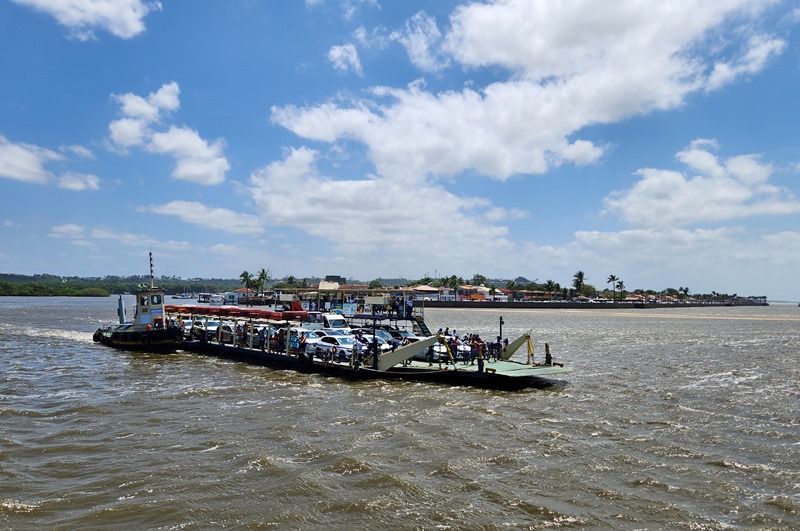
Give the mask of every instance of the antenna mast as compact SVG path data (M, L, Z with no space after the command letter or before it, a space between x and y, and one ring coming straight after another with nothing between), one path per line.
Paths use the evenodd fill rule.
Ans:
M152 253L152 252L149 253L150 271L150 289L153 290L154 288L153 264Z

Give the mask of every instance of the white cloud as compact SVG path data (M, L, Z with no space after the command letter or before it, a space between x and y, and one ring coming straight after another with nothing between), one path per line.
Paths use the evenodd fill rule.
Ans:
M62 156L55 152L33 145L22 143L13 143L0 134L0 177L3 177L33 184L47 184L52 177L51 173L44 168L45 163L54 160L63 160Z
M224 182L226 173L231 167L224 154L225 145L222 139L210 143L202 138L198 132L188 127L171 125L166 131L156 131L153 126L162 122L166 115L180 108L180 89L176 81L162 85L156 92L150 94L146 98L130 93L112 96L120 104L123 117L109 124L109 137L112 148L123 150L134 147L142 147L152 153L164 154L174 157L176 164L171 176L177 179L204 185L215 185Z
M338 256L355 263L368 258L377 270L384 267L393 272L397 268L418 269L420 252L434 263L460 261L459 249L481 248L480 256L470 256L471 261L487 259L510 250L505 228L491 223L498 218L497 212L485 199L456 196L438 187L427 185L409 187L400 182L379 178L356 180L337 180L321 175L316 166L317 152L307 148L289 150L284 159L254 172L250 177L251 194L265 223L288 226L330 242ZM512 211L505 215L517 216L518 212ZM421 233L430 236L420 241Z
M152 133L149 126L160 121L164 113L177 110L180 106L179 95L181 91L176 81L162 85L157 92L151 93L146 98L130 93L111 95L120 105L123 118L113 121L109 124L110 138L112 143L115 147L124 149L144 144Z
M758 35L750 38L742 55L731 62L722 62L716 63L707 83L707 90L714 90L731 82L742 75L753 74L762 71L769 59L782 53L786 49L786 44L783 40L771 38L762 35Z
M359 59L357 50L353 44L345 44L347 45L333 46L328 53L328 59L332 64L336 70L346 72L351 70L360 75L362 74L362 67Z
M93 190L99 190L100 179L93 175L68 172L61 176L58 181L58 187L74 191Z
M150 133L145 122L139 119L125 118L113 121L109 125L110 138L113 146L123 149L141 145Z
M579 250L580 264L595 275L615 273L623 279L628 289L663 289L688 285L693 292L709 293L713 290L726 293L734 293L741 289L743 278L754 278L752 291L740 295L758 295L769 294L774 297L786 292L785 281L800 261L800 232L787 231L777 234L759 235L740 227L728 228L687 230L675 228L653 229L638 229L612 233L593 231L578 232L568 252ZM590 281L602 290L606 277L598 279L590 276ZM763 271L775 271L774 278L764 278Z
M678 159L699 174L688 176L678 171L647 168L635 172L642 178L629 189L612 193L604 201L606 208L634 226L641 227L661 227L678 226L743 218L758 215L782 215L800 212L800 202L789 191L769 184L768 180L773 171L770 165L761 163L756 155L741 155L722 160L706 149L716 145L703 140L695 142L687 149L678 153Z
M180 89L177 82L171 82L163 85L154 93L152 93L148 96L147 103L155 107L160 110L171 111L175 111L179 109L180 105L179 94L180 96Z
M125 39L134 37L145 30L143 19L152 11L161 10L161 5L159 1L145 2L141 0L11 0L17 3L51 15L63 26L70 30L72 37L82 40L94 39L94 29L103 29L116 36Z
M361 47L373 49L384 49L390 45L393 37L389 34L384 26L380 26L373 28L369 33L362 25L353 32L353 37Z
M565 136L570 133L559 121L562 117L550 116L559 108L554 100L553 106L533 106L528 102L559 98L558 93L544 94L545 88L530 82L523 86L499 84L489 86L483 94L470 90L433 95L421 90L415 85L406 90L381 89L375 94L394 98L393 103L382 107L362 100L348 107L338 107L330 103L311 108L286 107L273 109L272 120L288 128L300 136L319 141L333 142L341 138L351 138L364 142L369 148L371 157L381 175L394 178L421 179L427 176L452 176L469 169L502 180L518 173L544 173L551 167L567 162L586 164L597 160L602 151L587 140L569 142Z
M185 127L171 126L167 132L153 134L147 147L148 151L156 153L168 154L176 158L176 166L172 174L176 179L188 181L203 185L215 185L224 182L226 173L230 166L223 154L225 144L220 140L210 144L200 137L196 131Z
M529 213L518 209L508 209L500 207L490 207L483 216L488 221L494 223L510 219L516 220L528 218Z
M442 35L438 28L435 18L430 16L423 12L419 12L407 21L402 31L392 32L391 38L401 43L406 50L410 60L417 68L427 72L437 72L447 67L447 60L438 50L442 40Z
M413 83L406 89L373 88L372 97L354 101L325 102L315 106L272 108L272 120L304 138L334 143L344 139L363 143L380 176L419 180L435 176L453 176L469 169L502 181L515 174L541 174L562 164L590 164L601 158L604 147L578 136L589 125L612 123L639 114L681 106L686 95L721 85L719 75L711 73L713 65L726 61L720 49L707 45L711 33L738 43L748 23L755 24L758 13L771 4L770 0L736 0L647 4L632 0L616 2L612 10L601 0L577 3L501 0L484 3L472 2L456 9L451 17L449 32L442 37L432 17L418 12L396 36L410 52L414 64L428 72L441 68L446 57L458 62L468 73L474 72L485 84L435 93L427 92L423 83ZM742 58L732 62L735 71L728 81L759 71L784 48L780 40L758 37L744 41Z
M210 208L198 202L176 200L162 205L151 205L138 209L141 211L176 217L185 222L226 232L242 234L257 234L263 230L257 217L239 213L224 208Z
M65 224L51 227L50 236L56 238L84 238L86 233L85 227L75 224Z
M785 278L790 278L800 262L800 232L792 231L766 235L753 232L744 227L707 229L657 228L625 230L618 232L584 231L576 232L572 241L562 245L540 245L533 242L518 242L514 254L507 256L508 268L513 275L526 270L526 264L534 264L540 281L552 279L564 286L571 282L571 273L579 269L585 272L588 283L601 290L607 287L607 276L613 273L623 280L627 290L642 289L660 290L688 285L693 293L709 293L713 290L723 293L738 293L742 295L767 295L778 298L786 294ZM764 276L763 271L771 271L772 275ZM551 276L560 271L563 276Z
M70 145L72 146L67 146L63 149L81 158L88 159L94 159L96 158L93 152L89 149L84 146L78 145Z
M147 235L135 234L99 226L97 227L86 227L86 232L87 240L109 240L123 245L141 248L147 248L149 247L161 249L172 250L178 248L186 249L191 247L187 242L172 240L159 240Z

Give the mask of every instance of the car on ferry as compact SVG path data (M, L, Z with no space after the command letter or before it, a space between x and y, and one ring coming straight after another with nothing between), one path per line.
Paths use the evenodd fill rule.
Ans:
M220 324L218 321L210 320L196 320L192 323L191 334L192 338L200 340L216 340L217 336L217 331Z
M370 347L373 343L373 341L377 341L379 350L382 352L386 352L391 350L397 345L394 345L378 335L374 336L370 334L362 334L360 337L364 340L362 341L365 350Z
M324 328L314 331L321 337L331 336L340 337L354 337L352 331L348 328L349 329L329 328Z
M293 327L291 330L292 334L301 335L299 334L304 334L305 336L306 349L313 348L313 345L320 341L323 336L317 333L320 331L301 327L295 328Z
M244 327L243 323L223 322L220 326L219 332L220 342L230 344L236 344L241 341L245 341L246 337L244 333Z
M389 332L393 338L401 342L407 339L411 343L417 342L422 339L414 334L405 330L393 330Z
M387 330L376 328L373 333L391 346L400 346L402 340L394 338ZM361 333L364 335L372 335L373 329L361 329Z
M323 358L333 356L339 361L347 361L351 355L355 344L355 340L353 336L345 335L340 336L332 335L327 335L320 338L317 342L312 345L307 345L306 350L314 353L314 355Z
M192 339L192 331L194 324L192 321L187 319L187 320L181 322L181 326L183 330L183 338L187 340Z

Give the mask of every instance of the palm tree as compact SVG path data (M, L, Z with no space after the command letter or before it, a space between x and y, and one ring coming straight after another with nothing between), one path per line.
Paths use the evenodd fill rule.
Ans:
M575 290L576 294L580 296L581 294L585 279L585 275L583 271L577 271L573 277L573 286Z
M611 276L610 274L607 280L607 283L611 283L613 294L613 301L615 304L616 300L616 287L615 283L620 280L617 276L612 274Z
M681 287L679 291L683 292L684 296L684 302L687 302L687 300L689 289L688 287Z
M624 291L625 287L624 283L622 280L618 280L616 283L616 289L620 291L621 297L624 295Z
M557 292L560 288L558 284L552 280L547 280L545 284L545 290L549 295L550 299L554 298L553 297L553 293Z
M265 285L270 279L269 271L263 268L258 271L256 279L259 284L261 294L263 295Z
M249 289L253 283L253 277L249 272L245 271L243 271L240 275L241 282L243 283L245 287Z

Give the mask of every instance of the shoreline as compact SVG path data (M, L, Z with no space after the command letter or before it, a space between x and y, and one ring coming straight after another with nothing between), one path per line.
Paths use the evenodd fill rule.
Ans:
M670 304L660 303L628 302L604 303L582 302L529 302L515 301L511 302L489 301L424 301L423 308L441 308L462 309L466 308L495 309L513 308L520 309L641 309L695 308L747 306L769 306L769 302L761 303L728 302L718 303L697 303L699 302Z

